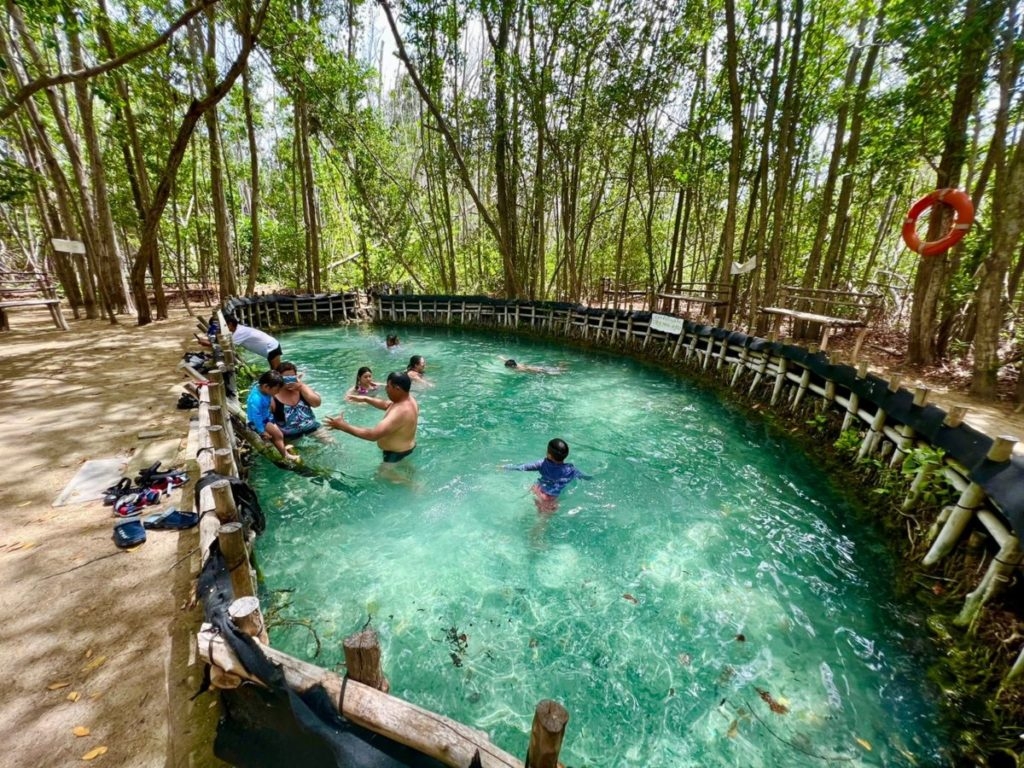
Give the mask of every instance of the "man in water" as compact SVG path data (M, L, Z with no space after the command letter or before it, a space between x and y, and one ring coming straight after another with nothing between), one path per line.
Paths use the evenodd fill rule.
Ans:
M410 359L409 364L406 369L406 373L412 381L415 381L427 387L433 386L433 383L426 379L425 375L426 365L426 359L421 355L413 355Z
M563 373L565 369L562 364L557 367L531 365L518 362L514 359L510 358L501 358L504 362L505 367L517 372L536 373L555 375Z
M340 430L365 440L375 441L383 453L383 463L388 464L397 463L412 453L416 445L416 434L418 422L418 404L411 394L411 378L404 372L392 372L388 374L385 386L389 401L366 398L365 402L385 411L385 415L376 426L371 428L359 427L349 424L342 414L327 419L323 422L331 428Z

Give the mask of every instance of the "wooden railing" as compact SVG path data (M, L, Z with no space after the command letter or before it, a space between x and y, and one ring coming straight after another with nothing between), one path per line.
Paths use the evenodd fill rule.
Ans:
M61 313L60 302L56 289L45 272L36 270L22 271L0 270L0 330L10 330L7 309L35 306L46 306L56 327L63 330L69 330L69 326Z

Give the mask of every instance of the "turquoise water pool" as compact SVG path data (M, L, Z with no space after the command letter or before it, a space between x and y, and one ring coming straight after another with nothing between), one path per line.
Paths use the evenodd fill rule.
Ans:
M326 442L307 436L296 445L309 464L336 472L330 483L315 482L260 462L252 475L269 520L258 546L274 646L329 668L342 663L341 640L370 621L381 637L384 665L395 695L487 731L502 749L523 756L535 704L544 697L558 699L571 713L561 759L567 766L707 766L936 765L942 756L935 709L921 676L925 631L910 607L895 605L889 592L891 565L883 545L807 455L697 387L637 362L509 338L405 328L396 354L383 349L384 328L300 330L283 338L284 350L324 398L321 417L342 411L355 425L375 425L382 412L342 401L359 365L370 365L379 381L421 353L435 387L414 391L421 408L418 448L398 478L380 476L377 446L335 431ZM538 515L529 489L537 474L500 470L498 464L541 459L552 436L568 441L571 461L594 478L571 485L553 516ZM498 357L567 368L563 375L514 373Z

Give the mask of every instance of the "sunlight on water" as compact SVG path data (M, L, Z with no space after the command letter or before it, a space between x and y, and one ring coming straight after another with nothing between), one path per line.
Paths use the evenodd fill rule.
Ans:
M422 410L418 445L401 484L378 476L380 453L374 445L339 432L301 439L297 445L308 464L335 472L326 484L258 463L253 479L268 516L268 529L257 545L272 617L272 645L330 668L342 663L341 641L372 618L394 694L488 732L499 746L522 757L536 702L554 697L570 711L561 761L570 766L927 766L940 760L934 708L920 678L923 627L890 604L886 551L804 455L695 387L636 362L512 339L438 330L404 330L399 353L384 350L382 329L308 329L284 337L284 349L324 398L321 417L339 412L362 427L377 423L380 410L342 402L359 366L370 365L377 381L422 353L435 388L415 391ZM595 479L572 483L553 517L539 516L529 489L537 474L501 471L498 464L542 459L548 439L558 436L570 443L570 460ZM567 363L561 376L521 374L503 368L499 354L532 364Z

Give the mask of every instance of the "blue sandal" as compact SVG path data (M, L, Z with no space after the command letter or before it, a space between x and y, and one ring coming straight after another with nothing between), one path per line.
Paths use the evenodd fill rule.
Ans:
M184 530L189 529L197 525L199 521L199 515L195 513L182 511L173 507L161 513L149 516L143 519L144 528L152 530Z
M146 532L141 521L138 517L131 517L116 523L113 530L113 538L116 546L123 549L134 547L146 542Z

